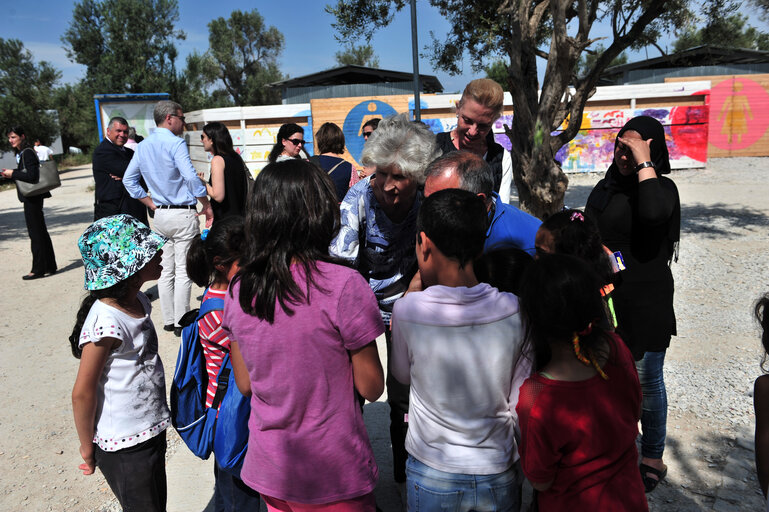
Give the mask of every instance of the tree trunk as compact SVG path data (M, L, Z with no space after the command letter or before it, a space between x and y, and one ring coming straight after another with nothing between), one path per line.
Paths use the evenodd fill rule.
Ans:
M565 193L568 186L568 178L554 159L547 143L536 144L537 140L529 152L525 153L515 151L511 152L513 163L513 179L519 194L519 200L521 209L542 220L563 209ZM505 128L513 146L524 147L529 146L532 141L523 141L514 135L514 129Z

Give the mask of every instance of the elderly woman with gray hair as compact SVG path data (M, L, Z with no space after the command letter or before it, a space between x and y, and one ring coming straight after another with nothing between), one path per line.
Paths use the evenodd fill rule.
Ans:
M365 144L361 159L362 165L375 167L374 174L358 182L349 190L341 204L341 229L331 245L330 252L354 265L369 283L378 301L381 314L385 323L388 354L390 347L390 318L394 302L403 295L417 270L415 251L416 219L422 199L420 187L424 182L424 172L428 164L441 154L434 135L428 128L420 123L412 123L406 114L400 114L383 120ZM408 410L408 387L395 381L388 370L386 383L391 413L391 438L393 449L395 482L406 482L405 465L407 455L404 446L407 428L404 417Z

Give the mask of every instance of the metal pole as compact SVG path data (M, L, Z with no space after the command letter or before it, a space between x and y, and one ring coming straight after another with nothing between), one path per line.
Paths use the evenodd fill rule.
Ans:
M411 14L412 49L413 71L414 93L414 119L421 122L420 89L420 83L418 57L417 25L416 0L410 0Z

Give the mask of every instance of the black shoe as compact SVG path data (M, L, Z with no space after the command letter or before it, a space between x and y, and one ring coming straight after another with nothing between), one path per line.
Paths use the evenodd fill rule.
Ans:
M57 273L57 269L53 269L45 272L46 275L53 275Z
M32 280L42 278L46 275L43 273L35 274L37 273L30 273L21 277L24 280Z
M180 327L174 327L173 331L175 336L177 337L181 337L182 332L182 328Z
M168 332L174 332L175 330L175 328L174 324L167 324L169 325L164 325L163 329Z

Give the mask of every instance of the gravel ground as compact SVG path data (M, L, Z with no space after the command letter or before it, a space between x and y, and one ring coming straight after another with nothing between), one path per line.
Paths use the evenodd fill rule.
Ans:
M754 300L769 287L769 270L761 257L767 254L767 227L769 223L769 158L762 158L711 159L706 169L677 171L670 175L680 189L683 220L679 262L673 265L679 336L673 339L665 367L670 409L665 460L670 469L667 478L649 498L651 511L760 511L763 502L755 476L753 444L752 382L759 373L760 351L757 327L750 314ZM6 349L0 361L0 385L11 394L9 413L0 418L0 511L114 511L119 509L101 475L83 477L78 471L77 439L72 420L69 395L77 368L66 341L82 291L82 268L74 242L91 219L92 199L90 169L86 167L62 173L63 185L46 204L45 211L61 271L56 276L24 283L18 278L29 270L29 247L21 207L14 190L0 192L0 260L3 266L0 283L6 291L0 300L4 318L0 322L0 343ZM580 208L601 174L571 175L566 204ZM386 512L396 509L387 458L380 460L381 474L377 497ZM171 334L160 331L160 351L170 378L179 342ZM378 456L388 453L385 426L371 434ZM387 405L377 403L366 407L376 424L386 425ZM169 432L168 460L175 461L183 448L174 432ZM152 319L160 326L159 309L156 301ZM190 494L197 483L187 482Z

